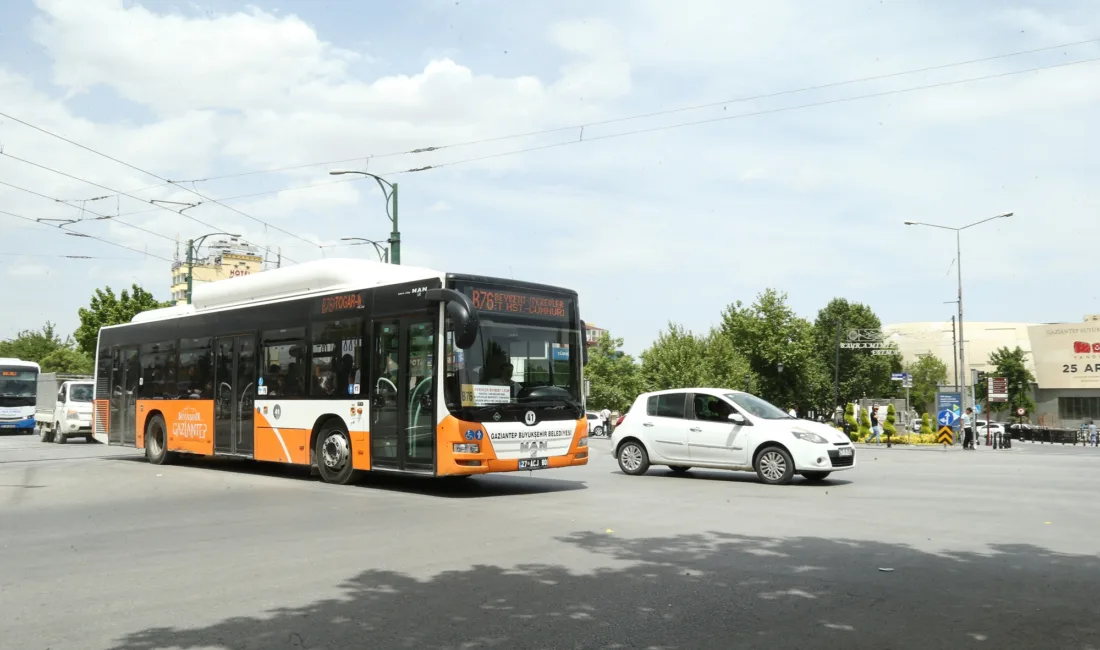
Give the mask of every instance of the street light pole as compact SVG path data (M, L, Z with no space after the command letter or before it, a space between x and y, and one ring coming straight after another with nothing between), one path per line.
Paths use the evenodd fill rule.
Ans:
M389 250L384 247L377 241L359 237L342 237L340 241L351 241L365 243L373 245L379 257L380 261L388 263L389 259Z
M389 241L390 247L390 262L396 265L400 265L400 242L398 199L398 184L390 182L374 174L367 172L355 170L334 170L329 172L330 175L359 174L374 179L382 190L386 201L386 208L387 216L391 222L391 232Z
M910 226L923 226L953 231L956 233L957 254L956 261L958 284L958 347L960 371L964 406L967 406L967 392L966 387L968 371L965 354L963 328L963 300L961 266L961 231L990 221L1013 216L1014 212L1008 212L991 217L960 227L951 227L921 222L907 221L903 224ZM972 404L974 399L969 399Z
M207 237L221 235L235 238L239 238L240 234L236 234L221 232L215 232L201 236L197 240L189 239L187 246L187 264L188 268L187 277L187 287L186 294L187 304L192 304L193 272L194 254L202 244Z

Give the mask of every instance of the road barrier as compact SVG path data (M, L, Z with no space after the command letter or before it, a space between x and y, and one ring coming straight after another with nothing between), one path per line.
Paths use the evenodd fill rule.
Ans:
M1082 431L1075 429L1068 429L1031 425L1010 424L1007 429L1008 436L1020 441L1044 444L1071 444L1075 446L1079 444L1086 446L1090 443L1087 431Z

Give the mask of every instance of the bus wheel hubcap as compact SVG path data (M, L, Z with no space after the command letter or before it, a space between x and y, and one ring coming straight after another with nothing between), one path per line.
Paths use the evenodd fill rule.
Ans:
M332 469L338 469L342 467L348 459L349 453L347 441L341 434L333 434L326 439L323 448L323 461L326 467Z

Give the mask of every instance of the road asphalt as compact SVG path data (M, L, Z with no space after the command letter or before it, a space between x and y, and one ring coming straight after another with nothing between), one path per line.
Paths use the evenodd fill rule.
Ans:
M681 477L656 467L640 478L620 474L604 440L593 441L589 466L448 482L375 475L359 486L327 486L297 468L212 460L151 467L132 451L78 442L58 447L29 437L1 436L0 450L0 647L16 650L287 649L385 648L798 648L1028 648L1100 648L1098 607L1100 454L1035 452L913 453L900 449L860 448L857 469L834 474L824 485L761 486L752 474L694 470Z

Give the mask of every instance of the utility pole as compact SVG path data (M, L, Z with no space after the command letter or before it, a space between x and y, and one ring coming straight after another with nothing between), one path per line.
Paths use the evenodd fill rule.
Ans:
M959 386L958 361L959 361L958 348L958 344L956 334L956 318L953 314L952 319L952 333L953 355L953 362L954 384L955 389L958 390Z
M187 243L187 251L186 255L187 263L187 277L186 300L187 304L191 304L192 300L193 272L193 248L194 240L190 238Z
M400 264L400 246L401 240L399 228L398 201L398 184L390 182L374 174L365 171L347 170L333 170L328 173L332 175L357 174L374 179L382 190L385 197L387 216L391 222L391 233L388 242L390 246L389 261L393 264Z
M390 249L389 258L393 264L400 265L400 252L401 238L398 225L398 183L392 183L392 229L390 239Z
M837 328L836 331L835 362L834 367L834 387L835 407L840 407L839 392L839 380L840 344L842 322L838 319L836 323Z

